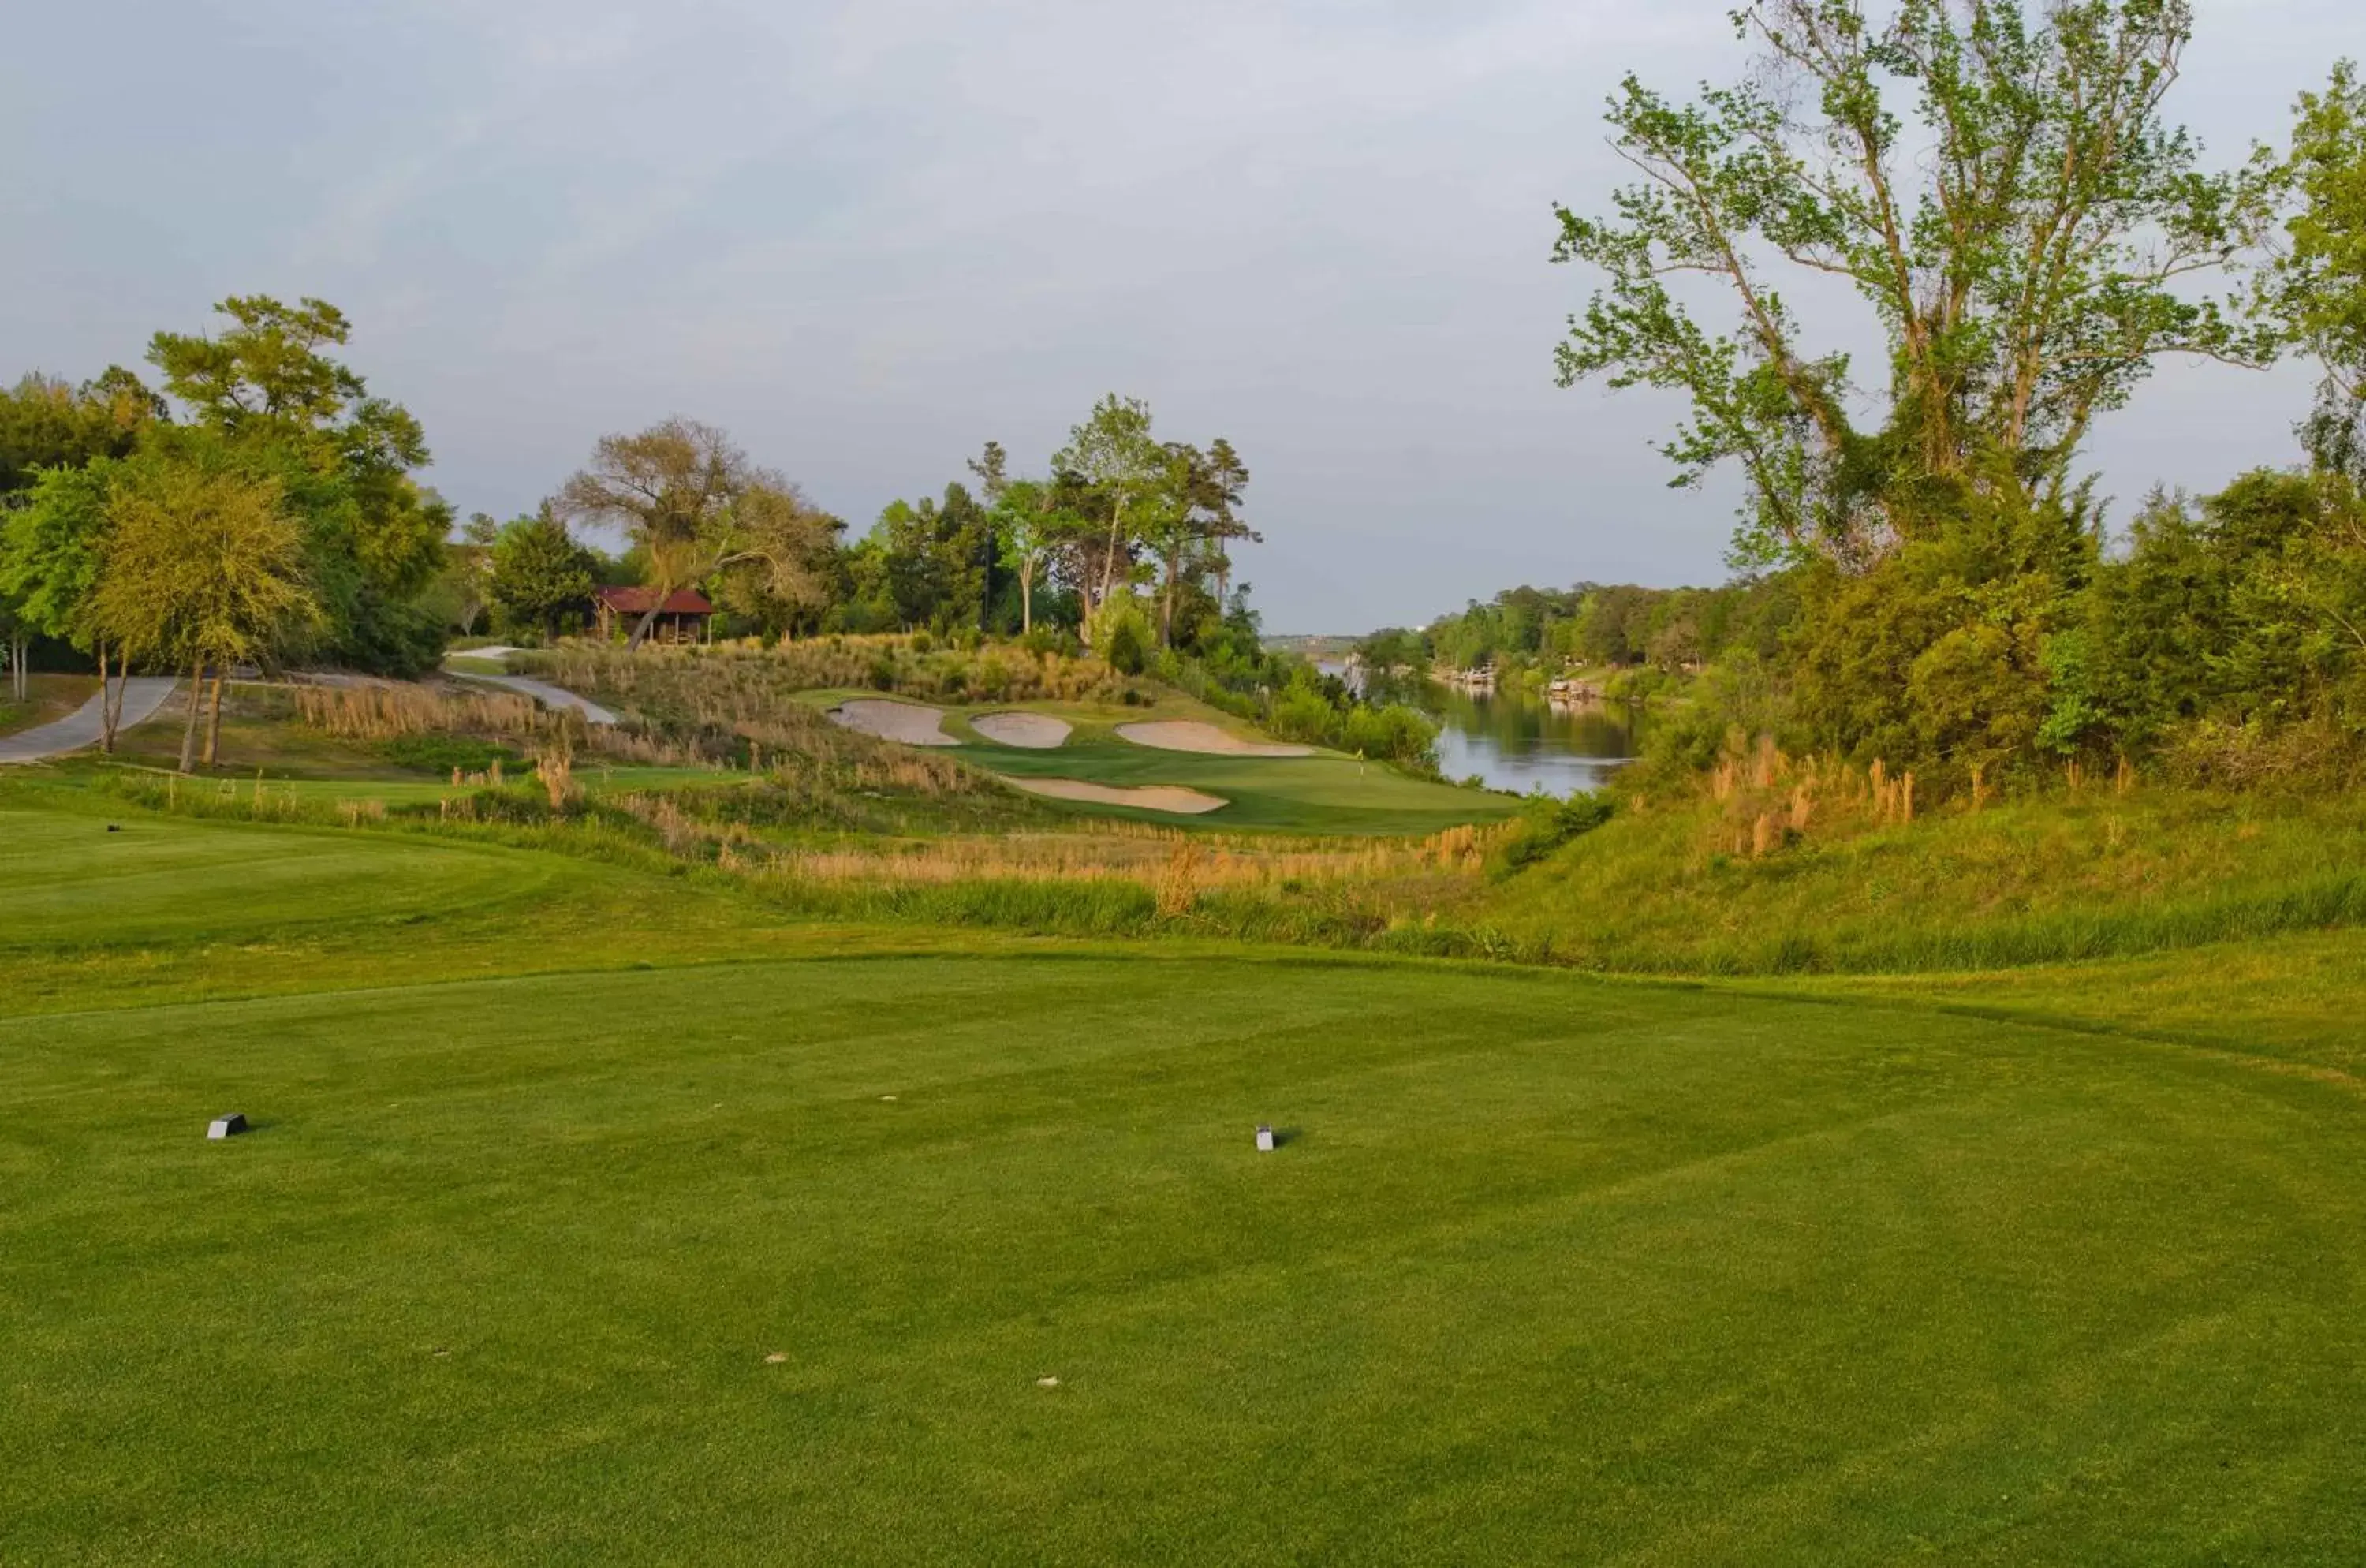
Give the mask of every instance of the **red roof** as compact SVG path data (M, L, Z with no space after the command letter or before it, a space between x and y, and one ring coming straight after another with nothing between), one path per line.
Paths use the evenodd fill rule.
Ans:
M637 615L648 613L655 592L648 587L629 586L625 587L603 587L595 590L595 597L618 614ZM676 615L712 615L714 606L704 596L694 590L682 588L667 597L661 613Z

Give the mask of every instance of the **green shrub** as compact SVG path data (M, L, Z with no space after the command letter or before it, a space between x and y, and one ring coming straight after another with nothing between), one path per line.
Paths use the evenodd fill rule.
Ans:
M380 755L400 766L444 775L456 769L466 773L485 773L497 761L507 767L524 762L522 754L510 748L470 737L414 733L380 742L376 749Z
M1563 801L1539 796L1524 811L1514 830L1491 859L1490 872L1500 879L1542 860L1561 845L1606 823L1615 811L1608 792L1579 793Z

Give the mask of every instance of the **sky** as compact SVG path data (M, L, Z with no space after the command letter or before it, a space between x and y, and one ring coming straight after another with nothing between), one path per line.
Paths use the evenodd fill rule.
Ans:
M596 437L680 413L717 424L860 531L889 500L938 491L989 438L1035 471L1104 392L1145 398L1166 439L1230 438L1253 470L1245 513L1267 538L1240 556L1269 631L1352 631L1421 621L1515 583L1721 581L1738 490L1672 491L1652 443L1682 411L1664 396L1554 386L1551 350L1590 287L1583 273L1549 265L1555 202L1598 209L1619 175L1600 129L1601 101L1628 70L1673 91L1743 68L1718 0L871 0L851 5L749 0L83 1L23 8L0 55L0 378L34 367L76 379L139 358L154 329L200 330L228 293L325 297L355 321L349 362L424 422L436 461L426 476L462 513L527 511L585 459ZM2247 466L2291 461L2307 374L2171 365L2098 432L2089 454L2121 516L2157 482L2209 489ZM2203 0L2175 108L2225 162L2285 128L2292 96L2366 42L2352 0Z

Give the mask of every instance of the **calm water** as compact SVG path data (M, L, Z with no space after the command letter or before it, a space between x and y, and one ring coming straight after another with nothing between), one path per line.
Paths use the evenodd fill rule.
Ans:
M1539 789L1559 796L1597 787L1638 751L1630 711L1620 705L1562 707L1511 694L1476 694L1424 681L1404 683L1397 692L1373 694L1407 702L1429 715L1441 728L1436 748L1442 774L1458 782L1475 774L1490 786L1526 794ZM1323 660L1324 672L1343 676L1343 665Z

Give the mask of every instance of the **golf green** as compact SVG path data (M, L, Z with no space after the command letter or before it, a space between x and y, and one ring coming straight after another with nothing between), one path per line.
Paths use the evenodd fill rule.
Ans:
M1068 778L1117 786L1177 784L1218 795L1229 804L1197 818L1096 805L1090 811L1216 829L1252 828L1341 834L1425 834L1460 824L1500 820L1519 809L1519 801L1506 795L1413 778L1385 765L1327 753L1296 759L1206 755L1159 750L1118 739L1090 739L1042 750L982 745L963 748L958 755L999 773L1030 778Z

